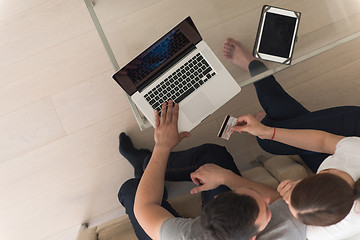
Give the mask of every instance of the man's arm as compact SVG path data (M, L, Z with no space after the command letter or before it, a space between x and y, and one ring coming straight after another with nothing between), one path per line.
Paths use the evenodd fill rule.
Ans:
M137 190L135 199L134 208L134 213L138 222L147 234L153 239L160 239L160 228L163 222L167 219L174 216L169 212L161 206L162 199L164 187L164 178L167 161L170 151L162 148L158 148L155 146L152 156L148 165L142 177Z
M221 185L225 185L233 190L237 188L245 187L254 189L262 195L270 197L270 203L271 203L279 199L280 197L279 193L275 190L263 184L258 183L242 177L238 175L227 169L225 169L214 164L205 164L196 170L195 172L191 173L191 177L194 183L200 186L191 189L191 193L194 194L203 191L214 189Z
M155 146L150 160L141 179L136 193L134 207L134 212L137 220L146 233L154 240L160 239L160 229L162 224L165 220L174 216L164 208L161 205L164 187L165 172L168 159L171 149L177 145L184 137L190 136L190 134L186 132L179 134L177 128L179 107L176 103L173 110L173 101L169 101L167 110L166 108L166 103L163 104L161 116L160 120L157 111L155 111L155 131L154 135L155 141Z
M259 122L251 115L246 115L238 118L238 124L231 129L238 132L247 132L262 139L270 139L289 145L299 148L311 151L323 153L334 154L336 149L337 144L344 136L336 135L322 131L316 130L299 130L267 127Z

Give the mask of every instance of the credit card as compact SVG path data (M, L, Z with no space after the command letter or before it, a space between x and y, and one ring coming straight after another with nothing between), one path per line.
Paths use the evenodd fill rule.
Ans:
M237 121L237 118L233 117L229 115L227 115L224 120L220 129L217 136L227 140L229 140L230 137L233 131L232 132L231 128L236 125Z

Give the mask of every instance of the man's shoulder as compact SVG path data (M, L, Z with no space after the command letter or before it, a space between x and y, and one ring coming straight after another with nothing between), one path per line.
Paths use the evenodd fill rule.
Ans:
M297 240L297 239L301 240L306 239L306 226L300 222L295 218L293 216L289 210L288 206L281 198L270 205L269 208L272 212L272 216L271 220L266 228L260 233L258 235L257 239L280 239L278 240L285 239L292 239Z
M164 222L161 227L160 231L160 235L162 240L171 240L194 239L199 240L204 239L203 237L203 233L201 227L200 221L200 217L194 218L196 219L188 218L177 218L173 217L175 218L170 218L164 221Z
M284 209L288 208L288 206L284 200L281 197L269 205L269 209L272 210L280 209Z

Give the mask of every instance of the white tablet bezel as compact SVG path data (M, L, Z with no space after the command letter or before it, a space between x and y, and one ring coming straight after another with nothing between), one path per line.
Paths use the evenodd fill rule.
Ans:
M256 49L256 53L261 59L268 60L276 62L284 63L290 59L291 59L295 42L299 20L298 16L296 15L294 11L287 10L274 7L268 5L269 9L264 11L264 15L262 18L260 28L259 39L257 42ZM267 14L267 13L271 13L286 16L295 18L296 20L295 26L292 38L292 42L288 57L286 58L273 55L271 55L259 52L260 44L262 36L263 30L264 25Z

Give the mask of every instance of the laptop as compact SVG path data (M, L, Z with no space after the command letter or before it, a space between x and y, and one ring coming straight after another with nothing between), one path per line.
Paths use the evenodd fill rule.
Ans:
M121 86L140 110L153 126L155 125L154 109L158 110L161 115L161 104L170 100L179 103L179 109L178 128L179 132L185 131L189 131L242 90L208 46L202 39L191 18L188 17L176 26L151 46L122 68L113 75L113 79Z

